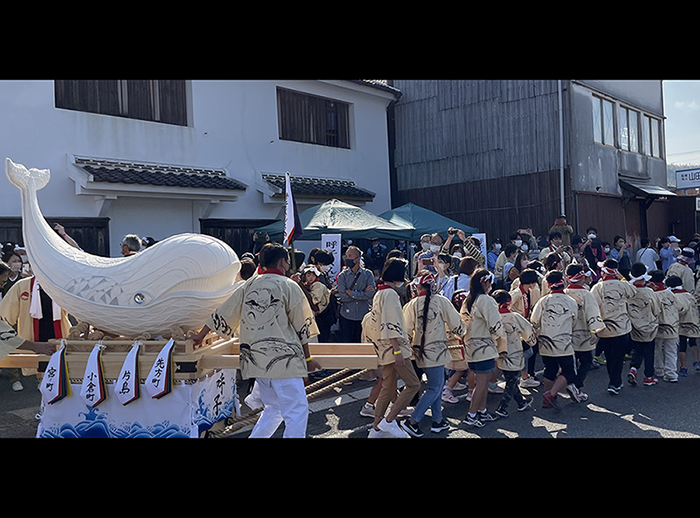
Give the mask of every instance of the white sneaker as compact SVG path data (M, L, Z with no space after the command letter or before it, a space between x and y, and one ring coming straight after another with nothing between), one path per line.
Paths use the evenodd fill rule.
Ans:
M378 426L379 430L386 433L395 438L411 438L405 431L401 429L396 420L394 420L391 422L387 422L386 419L382 419Z
M364 417L374 417L374 405L367 403L366 402L360 412L360 415Z
M539 386L540 382L535 379L531 377L526 378L528 379L521 379L520 384L521 387L526 388L534 388Z
M11 387L13 391L22 391L24 387L23 386L19 380L13 383Z
M460 401L453 395L453 391L449 387L445 387L443 390L441 398L443 402L450 403L457 403Z
M497 394L501 394L504 392L504 388L500 386L496 383L489 383L488 392L490 393Z
M405 417L410 417L414 411L414 407L406 407L406 408L399 412L397 416L402 418Z
M244 403L252 410L255 410L259 408L263 408L264 406L262 401L255 393L251 393L244 399Z
M466 396L466 400L470 402L472 401L473 391L475 389L469 389L467 394Z
M457 382L453 388L452 389L453 391L457 391L466 389L467 387L467 385Z
M379 430L375 430L373 426L371 426L370 429L368 436L368 439L381 438L391 438L392 436L386 432Z

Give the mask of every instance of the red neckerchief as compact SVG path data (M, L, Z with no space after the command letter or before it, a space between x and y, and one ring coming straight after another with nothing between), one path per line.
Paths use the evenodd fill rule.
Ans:
M510 303L503 303L505 304L500 304L498 305L498 309L499 313L503 314L510 313L510 307L509 309Z
M642 280L643 281L638 281L633 283L634 286L637 287L641 288L643 287L647 287L647 283L646 282Z
M656 292L662 291L665 290L665 286L663 283L653 282L649 282L649 286Z
M269 268L264 271L260 274L274 274L283 276L287 276L284 273L277 269L273 268Z
M586 288L582 285L578 284L570 284L568 287L568 288L573 289L584 289Z
M554 289L556 290L551 290L550 293L556 293L565 294L564 290L562 289Z
M528 318L529 314L529 292L527 292L523 289L523 285L521 283L519 286L522 295L524 307L524 314L525 318Z
M392 287L383 283L384 282L378 281L377 280L376 287L377 291L379 291L387 289L392 289Z
M613 276L604 275L602 278L603 281L615 280L619 280L617 277Z
M677 287L679 288L672 288L672 292L677 293L687 293L687 290L686 290L681 287Z

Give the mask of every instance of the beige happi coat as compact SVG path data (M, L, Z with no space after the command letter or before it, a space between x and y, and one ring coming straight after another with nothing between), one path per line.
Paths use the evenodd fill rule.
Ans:
M35 335L35 319L30 315L30 311L33 285L35 281L35 277L28 277L17 282L0 301L0 316L4 319L11 325L16 327L18 336L29 341L36 341L39 339ZM72 326L65 310L61 309L60 327L62 338L67 337Z
M605 326L601 317L599 307L597 302L586 287L573 287L579 285L571 284L563 291L576 301L578 307L577 316L574 326L572 335L573 347L575 352L587 352L595 349L597 341L597 336L593 335L602 330Z
M464 336L465 330L459 313L447 298L439 294L433 294L430 299L423 352L422 356L416 353L416 347L420 346L423 333L423 325L425 296L419 296L410 300L403 308L403 315L408 335L413 347L416 365L421 368L426 368L446 365L452 360L448 348L448 336L446 332L446 328L450 330L450 334L456 336Z
M591 292L598 304L605 328L598 333L599 338L609 338L626 335L631 332L632 326L629 318L627 306L628 300L633 298L636 293L636 289L631 283L617 279L603 280L598 282L592 287Z
M12 326L0 317L0 360L23 344L25 340L17 335L17 333Z
M678 306L675 295L669 289L663 289L654 293L659 302L660 306L658 331L656 337L657 339L673 339L678 338L679 325L680 323Z
M230 338L238 328L240 339L240 366L242 378L286 378L307 377L308 373L303 344L308 344L311 338L319 334L312 310L304 293L298 284L275 270L269 270L250 279L233 293L206 321L207 326L221 336Z
M544 357L559 357L570 356L574 354L573 343L573 331L578 312L578 306L575 300L564 293L551 292L541 298L535 306L530 318L538 338L539 354Z
M676 298L679 314L679 335L691 338L700 338L700 315L695 297L690 293L684 290L674 290L673 292Z
M469 361L474 363L497 358L500 352L506 350L505 333L496 301L489 295L482 294L478 296L473 304L470 312L467 307L466 300L462 305L460 314L466 329L465 342ZM498 346L494 340L498 340Z
M538 342L533 327L528 320L518 313L510 311L500 313L506 337L506 354L499 355L497 362L497 367L502 370L507 371L522 371L525 367L525 363L522 342L525 342L532 347Z
M391 339L396 339L404 359L411 358L412 352L405 325L400 298L395 290L386 285L380 285L372 300L372 306L369 312L362 319L362 341L368 341L374 344L379 366L395 363L395 359Z
M632 328L630 334L630 339L636 342L644 343L653 342L657 335L659 324L659 314L661 310L659 298L655 295L653 290L647 286L640 286L634 285L637 293L627 301L628 313Z

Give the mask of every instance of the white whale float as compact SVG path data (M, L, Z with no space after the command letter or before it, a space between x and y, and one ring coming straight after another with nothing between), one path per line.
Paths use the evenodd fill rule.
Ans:
M40 211L36 193L50 181L49 169L29 169L6 158L6 174L10 182L20 190L22 201L23 237L32 269L39 283L55 302L79 320L107 333L133 338L147 334L168 337L177 326L184 331L200 329L208 316L232 294L236 276L240 268L239 258L229 246L214 237L198 234L179 234L163 240L133 256L118 258L106 258L90 254L70 246L51 228Z

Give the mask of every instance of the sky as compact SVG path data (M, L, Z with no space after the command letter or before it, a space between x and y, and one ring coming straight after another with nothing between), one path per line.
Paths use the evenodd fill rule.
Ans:
M667 163L672 164L691 164L700 166L700 80L664 80L663 85L666 141Z

